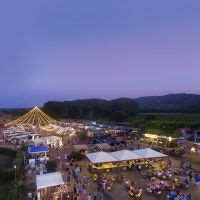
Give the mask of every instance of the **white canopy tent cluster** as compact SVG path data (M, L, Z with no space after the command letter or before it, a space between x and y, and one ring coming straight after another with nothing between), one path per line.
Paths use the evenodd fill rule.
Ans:
M86 154L86 156L90 161L90 162L94 164L101 163L116 162L123 161L138 160L142 159L161 158L168 156L150 148L145 148L147 149L141 149L135 150L129 151L131 150L124 150L112 152L98 152Z

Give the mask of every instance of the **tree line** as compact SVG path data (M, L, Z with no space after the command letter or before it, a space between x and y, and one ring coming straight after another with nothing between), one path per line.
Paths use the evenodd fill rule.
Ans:
M99 99L85 99L81 100L65 101L61 102L57 101L50 101L45 103L43 107L43 111L53 117L58 119L59 118L86 119L102 119L111 120L119 122L123 121L133 116L137 113L138 109L138 105L137 104L133 99L125 98L117 98L119 99L115 99L108 101L109 100Z

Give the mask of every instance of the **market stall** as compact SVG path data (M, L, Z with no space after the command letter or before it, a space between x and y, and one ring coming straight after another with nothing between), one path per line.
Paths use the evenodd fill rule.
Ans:
M113 156L109 153L107 152L94 152L96 153L92 153L86 154L86 157L89 159L90 163L89 167L92 173L93 171L94 173L98 171L101 172L109 172L109 169L117 167L116 163L118 160Z
M107 151L111 149L111 146L109 144L105 143L97 143L99 144L95 144L95 146L97 149L102 151L103 150Z
M157 151L153 150L150 148L144 148L146 149L141 149L133 150L132 152L139 155L140 156L145 159L156 158L162 158L168 156Z
M90 162L90 166L88 167L92 170L91 171L96 173L99 172L99 173L104 172L111 172L111 170L117 172L120 170L123 170L132 169L132 167L138 165L138 164L142 165L142 164L146 165L149 164L148 160L151 159L162 158L167 156L149 148L145 149L141 149L133 151L125 150L118 151L112 152L98 152L87 154L86 155Z
M57 186L62 185L64 184L61 173L59 172L55 172L53 173L49 173L40 175L36 175L36 180L37 194L38 200L40 200L48 198L48 188ZM61 190L59 195L61 195L62 191ZM52 198L56 199L55 197Z
M85 153L87 150L88 152L88 146L85 144L80 144L76 145L73 145L74 152L75 151L79 151Z
M31 142L35 145L47 145L51 147L55 147L55 148L63 146L62 138L57 136L45 136L47 137L43 137L31 140Z
M28 159L29 159L28 163L34 166L35 165L38 163L38 164L41 163L45 163L47 159L48 160L49 158L47 156L47 152L49 151L48 146L32 146L28 147Z

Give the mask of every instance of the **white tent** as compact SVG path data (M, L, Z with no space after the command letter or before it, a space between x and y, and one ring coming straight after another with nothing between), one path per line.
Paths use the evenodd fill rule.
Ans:
M60 172L56 172L52 173L49 173L40 175L36 175L36 183L37 189L40 189L49 187L56 186L64 184L63 179L62 181L62 176Z
M167 155L161 153L151 149L152 148L144 148L146 149L141 149L133 150L132 152L137 154L144 158L157 158L166 157Z
M127 150L123 150L119 151L116 151L111 153L111 155L112 155L116 158L118 158L116 159L120 161L124 161L133 160L141 159L143 158L139 155L131 151Z
M95 148L96 147L101 150L108 150L112 147L108 144L106 143L97 143L99 144L95 144Z
M88 148L86 144L80 144L78 145L73 145L74 150L76 151L87 150Z
M32 139L31 142L35 144L33 145L38 145L42 144L45 145L49 145L53 147L59 147L63 146L62 139L61 137L55 136L47 136L45 137L38 138L36 139Z
M114 162L118 161L116 158L109 153L105 152L94 152L96 153L92 153L86 154L86 156L90 161L90 162L95 164L96 163L103 163L110 162Z

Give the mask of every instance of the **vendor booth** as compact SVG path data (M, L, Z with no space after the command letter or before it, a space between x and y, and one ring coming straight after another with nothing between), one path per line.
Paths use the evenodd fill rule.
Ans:
M43 137L32 140L30 141L35 145L48 145L48 146L57 148L58 147L62 147L63 145L62 138L57 136L45 136L47 137Z
M64 185L64 184L61 173L59 172L55 172L53 173L49 173L40 175L36 175L36 180L37 194L38 200L48 199L52 198L50 190L53 190L54 193L52 193L53 195L53 199L57 199L61 196L64 191L55 187L58 186ZM55 188L52 188L53 187Z
M133 150L132 152L139 155L143 158L147 159L154 158L160 158L168 156L157 151L153 150L150 148L144 148L146 149L141 149Z
M89 150L88 149L88 148L86 144L80 144L76 145L73 145L74 152L75 151L79 151L84 153Z
M95 144L95 146L97 149L102 151L103 150L107 151L111 149L111 146L109 144L105 143L97 143L99 144Z
M49 158L47 156L47 152L49 151L48 146L30 146L32 147L28 147L28 151L29 157L28 156L29 161L28 161L31 166L32 164L33 168L36 164L45 163Z
M107 152L94 152L96 153L92 153L86 154L86 156L90 161L89 170L90 168L91 172L96 172L98 170L100 172L109 172L109 169L117 167L116 163L118 160L113 156L109 153Z
M117 151L109 153L112 155L116 158L117 158L118 161L123 161L134 160L138 160L143 158L139 155L133 152L126 150L120 150L122 151Z
M159 152L153 150L149 148L146 149L141 149L133 151L125 150L118 151L112 152L98 152L86 154L86 156L89 160L90 162L89 169L90 169L92 173L115 172L120 172L118 171L124 170L131 169L139 164L145 165L147 164L149 159L153 159L166 157L167 156Z

